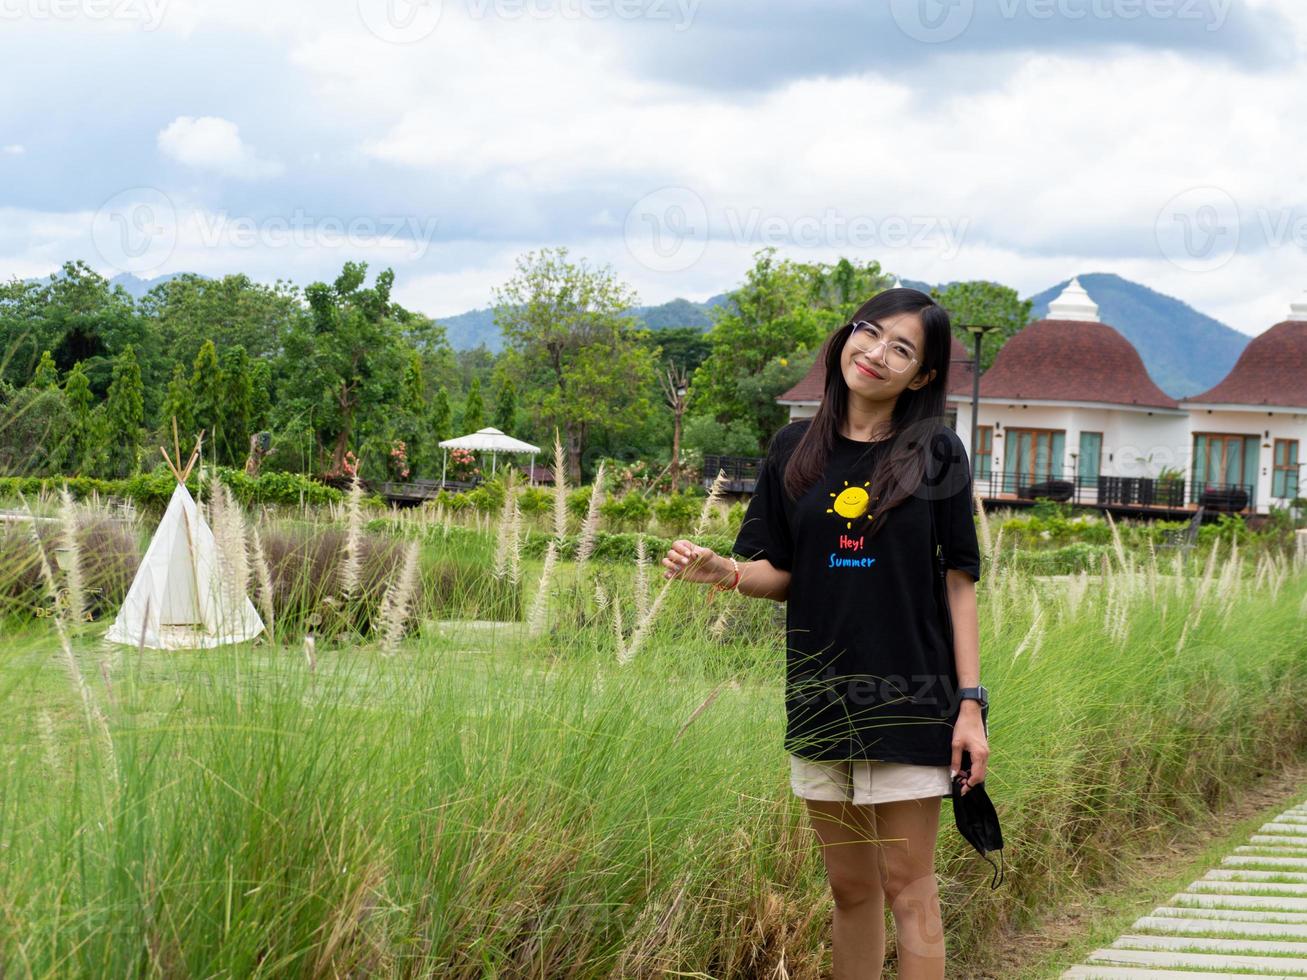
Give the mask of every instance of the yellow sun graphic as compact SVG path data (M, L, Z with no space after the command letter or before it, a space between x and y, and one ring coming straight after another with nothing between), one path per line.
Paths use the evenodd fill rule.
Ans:
M846 527L851 530L852 520L863 515L866 511L869 500L869 495L865 488L870 485L870 481L866 481L862 486L850 486L846 480L844 489L838 493L832 492L828 495L835 499L831 508L827 509L826 513L834 513L848 519Z

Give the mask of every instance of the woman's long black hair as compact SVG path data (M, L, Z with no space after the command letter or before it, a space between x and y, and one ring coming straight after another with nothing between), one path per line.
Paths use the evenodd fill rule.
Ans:
M825 363L825 391L817 413L788 460L782 481L791 499L797 500L823 476L847 410L849 391L840 364L844 346L856 320L881 320L906 312L918 313L923 324L925 349L917 374L936 372L931 382L919 389L904 389L898 397L891 418L890 446L870 476L875 491L863 522L872 536L883 522L879 518L915 492L924 474L932 438L944 425L951 345L950 319L947 311L926 294L913 288L888 288L861 305L851 319L826 339L817 357Z

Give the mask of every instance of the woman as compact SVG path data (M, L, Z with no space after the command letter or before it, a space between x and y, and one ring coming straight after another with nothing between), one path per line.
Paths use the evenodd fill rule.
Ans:
M888 289L867 302L824 344L825 392L815 418L788 423L773 436L735 545L740 561L679 539L664 557L665 575L787 603L786 738L793 792L804 800L822 851L834 900L833 957L836 978L880 977L884 956L884 906L888 901L895 924L900 979L944 977L945 952L933 863L941 803L966 749L973 760L961 792L985 779L988 744L976 687L980 684L975 584L980 574L967 455L958 435L943 423L951 341L949 317L929 296L910 288ZM935 532L947 567L945 599L935 589L939 572L931 549L932 507ZM954 623L952 650L945 639L943 600Z

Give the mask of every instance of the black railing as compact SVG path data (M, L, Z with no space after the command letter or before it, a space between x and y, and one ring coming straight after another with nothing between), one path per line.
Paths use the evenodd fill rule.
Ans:
M1191 481L1145 477L1100 476L1074 478L1053 471L1030 474L992 473L974 480L977 491L992 498L1007 495L1030 500L1038 498L1094 506L1148 506L1180 509L1189 503L1201 505L1208 511L1238 512L1253 506L1253 487L1249 485L1203 482L1195 489Z
M706 489L711 487L719 471L725 471L725 492L751 493L755 490L758 468L765 458L705 454L703 468L703 484Z
M449 479L443 481L424 479L416 479L407 481L390 481L370 485L373 490L388 499L402 501L420 501L435 498L441 489L458 492L475 488L481 481L460 481Z

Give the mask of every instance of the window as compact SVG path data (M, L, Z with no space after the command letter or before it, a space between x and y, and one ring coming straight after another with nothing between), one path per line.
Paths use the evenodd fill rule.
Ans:
M1004 492L1020 492L1020 488L1052 479L1063 480L1063 466L1065 434L1064 430L1057 430L1025 428L1007 428L1005 437L1006 443L1004 463Z
M1196 496L1208 489L1239 487L1246 491L1250 502L1256 500L1256 487L1259 439L1257 435L1218 433L1194 433L1193 491Z
M991 466L993 451L993 426L977 426L977 433L975 471L974 478L977 480L990 478L991 473Z
M1101 461L1103 436L1101 432L1082 431L1079 435L1079 456L1077 460L1077 477L1081 481L1080 485L1097 486L1101 468Z
M1298 439L1274 439L1274 464L1272 480L1272 497L1290 499L1298 497Z

